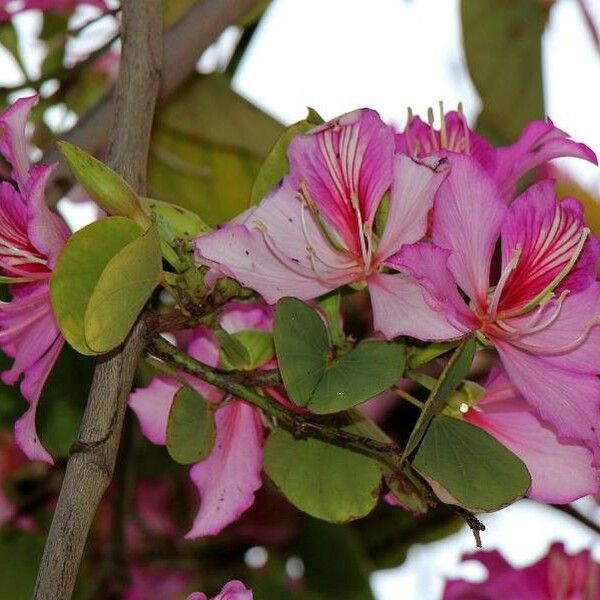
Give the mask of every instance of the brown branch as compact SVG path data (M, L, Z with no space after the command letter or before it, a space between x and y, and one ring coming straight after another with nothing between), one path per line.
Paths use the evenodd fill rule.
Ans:
M568 515L579 522L581 524L600 535L600 524L594 521L581 513L571 505L552 504L551 506L557 510L562 512Z
M145 327L140 319L122 347L98 360L77 442L73 446L38 574L34 596L34 600L67 600L71 598L88 532L97 508L113 474L127 400L137 363L146 341ZM123 55L116 89L115 112L109 151L109 164L140 193L145 192L146 166L154 109L159 87L162 52L162 4L160 0L126 0L123 4L123 20L122 27Z
M159 104L168 100L178 88L195 73L197 61L204 50L214 42L226 27L234 24L245 16L260 0L197 0L187 12L166 33L164 39L164 50L163 73L159 95ZM93 107L85 114L74 128L62 138L95 155L101 154L108 144L108 125L111 119L113 103L113 94L111 90ZM46 199L49 206L54 206L59 199L67 193L73 184L73 178L65 163L61 162L53 173L46 189ZM43 163L58 162L59 156L55 148L44 154Z

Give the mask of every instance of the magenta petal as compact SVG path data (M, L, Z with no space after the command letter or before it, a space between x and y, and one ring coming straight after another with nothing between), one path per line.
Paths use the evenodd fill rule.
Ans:
M395 274L386 274L376 273L367 278L373 312L374 329L382 333L389 339L399 335L406 335L423 340L440 340L456 338L464 335L464 331L453 326L443 312L432 309L424 297L422 286L414 279L401 273Z
M435 194L447 173L446 161L431 159L421 162L412 159L406 155L399 154L394 157L394 168L388 215L384 231L377 249L377 259L383 261L399 249L401 245L414 243L420 240L426 233L428 215L433 205Z
M191 529L186 535L188 539L217 534L225 527L239 518L239 516L253 504L255 492L261 487L262 453L263 432L258 411L242 402L235 401L215 411L217 434L214 447L208 458L192 467L189 475L200 493L201 504Z
M130 395L128 404L137 416L142 434L153 443L159 445L166 445L166 436L168 417L176 393L181 388L181 384L174 379L162 376L158 376L153 378L149 385L145 388L138 388Z
M533 121L525 127L516 143L497 150L497 164L494 178L501 191L502 196L510 199L520 177L532 169L539 166L548 161L560 157L570 157L581 158L597 164L597 159L593 151L585 145L569 139L568 134L555 127L549 118L547 121Z
M0 138L0 152L13 167L12 175L22 193L28 178L29 162L25 133L25 127L31 108L38 102L38 95L29 97L19 98L0 115L0 128L3 129L3 134Z
M408 274L421 285L424 298L431 309L445 315L449 324L462 333L467 333L477 327L477 322L473 314L460 295L455 282L447 266L451 252L426 242L422 242L405 246L385 263L391 267Z
M339 234L352 252L361 253L358 237L358 225L355 202L360 213L363 223L372 223L376 210L392 179L392 163L394 151L393 133L390 127L383 123L376 112L368 109L363 109L348 113L293 139L289 147L290 176L294 187L304 184L309 196L322 216Z
M507 209L493 182L484 172L473 158L454 154L448 158L451 169L449 175L439 189L434 208L432 238L435 244L452 251L448 262L448 266L459 286L482 310L486 304L486 297L489 286L490 265L495 246Z
M523 460L531 476L532 484L526 496L540 501L552 503L564 503L571 502L586 495L598 493L600 489L600 479L598 471L593 465L593 455L584 445L561 443L552 429L542 423L534 414L505 374L499 369L492 372L485 385L486 391L475 407L469 410L464 416L465 420L483 429Z
M585 442L594 452L598 447L598 429L600 417L600 380L594 375L582 374L559 368L545 359L522 351L500 340L493 340L509 377L528 403L541 418L553 426L561 439Z
M243 583L237 580L233 580L224 585L219 594L210 600L253 600L253 594ZM204 593L196 592L188 596L187 600L208 600L207 596Z

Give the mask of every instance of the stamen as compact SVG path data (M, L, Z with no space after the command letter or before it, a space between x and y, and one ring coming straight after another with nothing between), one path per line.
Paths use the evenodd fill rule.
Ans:
M439 100L440 117L441 121L440 128L440 132L441 148L448 148L448 138L447 133L444 113L443 102Z
M465 154L470 155L470 131L463 110L463 106L462 102L458 102L458 113L460 117L463 126L464 144L464 150Z
M431 152L439 150L439 146L434 127L434 113L432 107L428 107L428 117L430 140L432 145Z
M574 266L582 251L586 240L590 232L589 228L585 227L581 232L579 241L569 261L550 283L546 288L545 288L535 297L522 308L510 314L510 316L518 316L526 313L536 306L551 294L570 272Z
M517 245L513 250L511 259L504 269L494 291L491 302L488 309L488 313L491 319L495 319L499 302L502 292L509 277L516 267L521 255L522 250L520 245Z

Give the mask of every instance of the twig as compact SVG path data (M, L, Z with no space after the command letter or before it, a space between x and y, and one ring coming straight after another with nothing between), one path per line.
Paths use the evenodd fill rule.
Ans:
M482 548L481 533L486 530L486 528L475 515L460 506L449 504L448 506L457 514L462 518L471 530L475 540L477 548Z
M233 25L249 12L260 0L197 0L190 8L166 33L164 39L164 52L163 73L158 101L160 105L169 99L177 89L195 73L198 58L218 37L226 27ZM78 146L95 155L101 154L107 146L108 138L108 125L112 116L113 94L110 90L87 112L70 132L62 137L69 142ZM73 176L65 164L61 162L51 176L46 189L46 200L49 206L55 206L58 200L68 192L73 184ZM46 163L57 162L60 158L55 148L44 153L42 161Z
M295 413L270 397L258 393L239 383L234 375L209 366L194 359L160 336L154 336L149 345L149 351L172 366L195 376L259 408L267 414L276 419L277 423L290 431L298 438L313 437L357 452L370 457L387 466L397 473L401 472L407 465L402 459L402 449L394 443L383 442L367 437L353 434L328 424L327 419Z
M82 421L75 452L71 454L41 563L34 593L34 600L70 600L75 583L81 558L91 523L100 501L112 477L129 393L135 369L146 340L144 324L140 319L121 348L99 359ZM116 107L109 151L109 164L140 193L145 192L146 166L152 120L159 85L162 48L162 3L158 0L127 0L123 5L123 21L122 26L123 56L116 91Z
M597 523L584 515L577 510L572 506L567 504L567 505L552 504L551 506L556 509L568 515L576 520L583 525L587 527L596 533L600 535L600 524Z

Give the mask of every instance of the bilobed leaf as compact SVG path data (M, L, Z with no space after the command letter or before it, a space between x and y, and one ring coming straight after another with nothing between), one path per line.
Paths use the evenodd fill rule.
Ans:
M273 358L274 352L273 337L269 332L260 330L242 330L230 335L235 339L245 348L245 360L235 364L230 361L230 355L224 351L223 346L220 347L220 361L224 369L231 369L254 370L259 368Z
M183 464L191 464L205 459L210 453L214 444L216 432L214 417L209 403L193 389L183 386L175 395L169 414L167 425L167 449L171 457L177 462Z
M267 474L292 504L301 510L313 516L330 522L339 523L349 521L363 516L372 510L377 502L381 478L381 469L378 463L364 455L312 438L298 440L289 432L282 429L276 429L269 435L264 448L264 469ZM352 431L351 425L344 430Z
M312 394L326 371L329 352L329 347L327 331L323 322L317 313L303 302L295 298L285 297L277 303L274 319L274 342L278 360L278 364L286 390L291 400L299 406L306 406L310 400Z
M88 344L84 332L84 318L90 297L101 275L109 262L119 251L142 235L143 230L132 220L122 217L110 217L93 223L73 234L67 242L56 264L50 282L50 294L53 310L62 334L70 345L82 354L98 354Z
M327 320L330 343L335 346L342 346L344 341L344 333L342 329L340 316L341 296L339 290L335 290L327 294L318 300L319 307L325 316Z
M239 339L222 328L214 330L214 334L219 343L219 352L221 357L224 361L226 368L237 369L244 369L246 365L250 363L250 356L248 351L243 343Z
M65 141L61 141L56 144L67 162L75 177L95 202L110 215L129 217L137 222L143 227L149 226L151 222L148 216L143 210L137 195L125 180L103 163L76 146Z
M403 375L405 360L404 346L395 343L379 341L363 341L349 352L343 355L330 366L326 370L312 394L308 404L310 410L318 414L326 414L341 411L352 407L370 398L392 386Z
M449 396L458 386L467 375L476 351L476 338L471 335L464 339L449 359L436 384L430 394L405 447L404 456L411 454L423 437L431 421L443 408Z
M151 227L145 234L128 244L112 257L103 270L88 301L84 318L84 331L87 344L94 351L100 353L107 352L123 342L142 309L161 280L162 266L160 239L155 228Z
M547 18L547 9L542 2L491 0L461 0L461 15L464 46L469 72L483 102L483 111L480 117L481 123L495 134L496 141L506 143L515 139L527 121L544 118L544 109L541 55L541 40Z
M523 462L486 432L462 420L442 415L433 419L413 462L414 468L427 479L440 499L448 503L456 504L473 511L495 511L523 496L527 491L531 483L529 474Z
M290 143L295 136L306 132L314 128L314 124L305 119L294 124L287 128L276 141L260 169L253 185L249 204L254 205L260 202L281 180L289 170L289 164L287 156L288 147Z
M247 208L253 183L260 168L271 147L283 130L283 126L234 92L225 76L219 75L194 77L158 114L153 134L149 159L149 192L151 196L180 205L198 214L209 225L225 222Z

